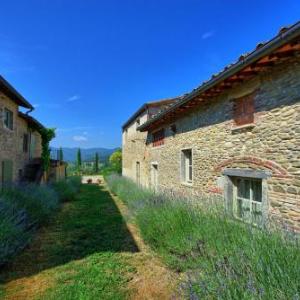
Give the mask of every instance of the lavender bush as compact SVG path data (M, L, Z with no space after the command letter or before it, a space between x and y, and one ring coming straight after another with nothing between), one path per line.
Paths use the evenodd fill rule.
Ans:
M59 206L61 201L63 201L67 191L68 191L68 200L72 200L79 189L81 180L77 178L71 178L60 184L65 189L61 189L61 192L51 186L43 185L36 185L32 184L26 185L16 185L3 188L0 192L0 266L6 263L11 259L26 246L27 246L37 228L49 220Z
M169 267L179 272L186 272L188 279L180 285L187 299L300 299L300 255L299 240L294 233L285 234L279 229L263 230L232 219L227 216L220 205L212 205L211 199L200 198L189 200L169 194L157 194L136 185L130 180L115 175L107 178L107 182L112 191L116 194L128 205L145 241L159 254Z

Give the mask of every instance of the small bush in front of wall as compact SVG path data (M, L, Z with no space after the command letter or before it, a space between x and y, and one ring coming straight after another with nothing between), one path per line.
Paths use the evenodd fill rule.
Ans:
M3 200L7 203L13 204L17 209L25 209L29 219L31 220L32 224L42 224L49 219L52 213L58 206L59 200L55 191L48 186L44 185L38 185L30 184L27 185L7 187L3 189L2 193Z
M286 235L279 230L268 232L232 219L226 215L220 205L214 205L210 200L205 198L186 199L165 194L158 194L148 189L144 189L127 179L115 175L107 177L107 182L112 192L116 194L127 204L139 227L144 240L159 254L169 267L179 272L185 272L188 278L181 286L183 292L188 299L300 299L300 247L298 237L292 234Z
M63 180L59 181L52 184L53 189L55 190L58 195L59 199L64 202L72 200L78 192L80 188L81 184L81 177L79 176L73 176Z

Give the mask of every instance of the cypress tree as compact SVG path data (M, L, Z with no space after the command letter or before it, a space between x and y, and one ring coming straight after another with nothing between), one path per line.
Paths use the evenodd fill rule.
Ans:
M63 151L62 147L60 147L59 152L59 161L63 161L64 157L63 159Z
M81 170L82 163L81 154L81 150L82 149L78 148L77 155L77 166L78 170Z
M98 173L99 171L99 155L96 151L95 158L95 173Z

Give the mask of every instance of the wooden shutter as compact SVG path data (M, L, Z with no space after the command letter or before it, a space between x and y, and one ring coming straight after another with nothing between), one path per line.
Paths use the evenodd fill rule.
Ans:
M236 124L237 125L241 125L250 124L254 122L254 113L255 109L254 108L254 93L250 95L236 99L234 105L234 120Z
M13 179L13 162L9 160L6 160L2 161L2 183L5 184L3 185L12 183Z
M160 146L164 144L165 133L164 129L162 129L158 131L153 133L153 147L155 147Z

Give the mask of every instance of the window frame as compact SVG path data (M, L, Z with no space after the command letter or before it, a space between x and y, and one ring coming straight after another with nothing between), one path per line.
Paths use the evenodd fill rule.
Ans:
M180 173L181 183L187 185L193 185L194 174L193 157L193 149L191 148L183 148L185 149L181 149L180 156ZM187 153L189 153L188 157L187 154Z
M234 208L234 204L235 200L234 199L236 195L236 189L235 187L237 178L244 178L254 180L261 180L261 216L262 224L256 224L251 222L249 223L255 226L259 226L261 225L263 226L268 223L269 206L268 193L268 188L267 179L272 176L272 172L265 170L240 169L232 169L228 168L223 171L224 181L224 194L225 208L228 214L235 218ZM245 222L244 218L242 221ZM236 218L240 220L242 219Z
M254 221L253 210L253 206L255 205L259 205L260 209L261 219L262 217L263 210L262 183L262 179L255 178L241 177L235 177L234 180L234 187L233 208L233 213L235 217L236 218L244 222L249 223L255 225L260 225ZM239 180L244 181L248 181L250 182L249 189L249 198L239 196L238 181ZM249 214L248 219L244 217L239 215L238 211L239 201L241 201L242 205L246 203L245 202L249 204ZM261 192L261 201L258 201L254 200L253 192L254 188L253 189L254 183L260 183Z
M14 130L14 112L9 109L5 107L4 110L4 116L3 123L5 128L12 131Z

